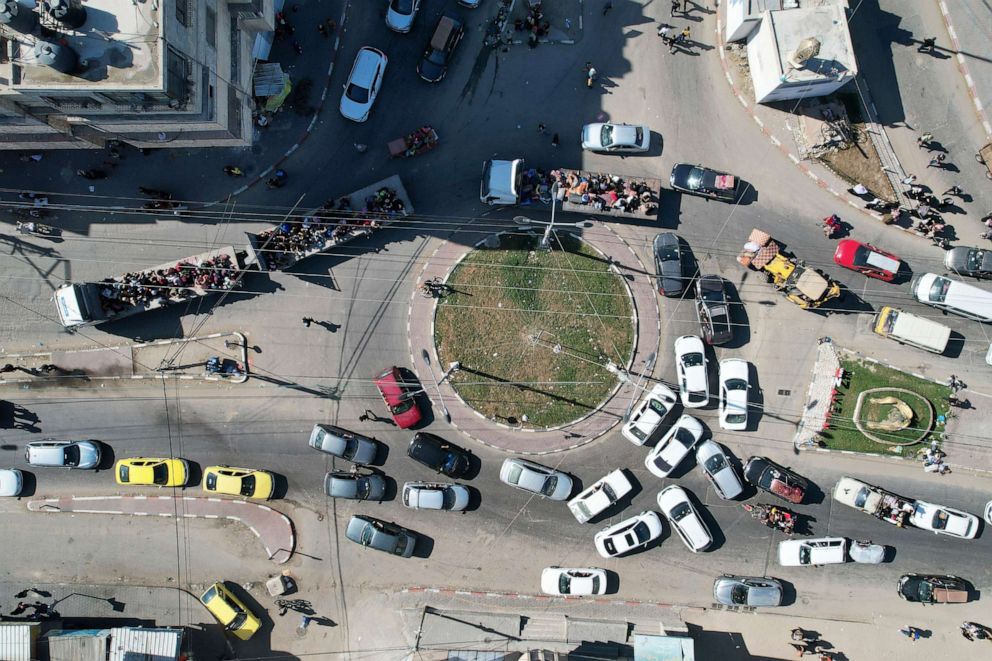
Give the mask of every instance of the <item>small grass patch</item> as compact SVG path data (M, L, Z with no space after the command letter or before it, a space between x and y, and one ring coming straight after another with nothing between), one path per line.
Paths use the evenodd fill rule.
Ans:
M898 396L913 409L914 421L910 428L896 431L870 430L876 436L894 443L906 443L918 437L921 429L931 425L929 408L915 397L887 389L902 388L911 391L928 400L933 407L935 417L947 417L949 409L948 398L951 393L950 387L920 379L910 374L879 364L841 356L839 361L848 376L847 387L841 386L839 399L840 409L832 415L830 429L821 435L830 449L878 453L898 453L897 446L879 443L868 438L855 427L853 420L859 394L864 391L879 388L884 390L868 397ZM888 409L884 405L861 411L862 424L872 416L883 418ZM939 441L944 426L935 421L931 433L921 439L920 443L929 443L935 436ZM904 446L900 453L909 456L914 454L918 445Z
M631 354L634 333L631 302L621 277L611 272L602 256L587 245L566 234L558 234L561 242L552 252L538 251L536 238L529 236L503 236L500 249L475 249L456 267L447 283L453 292L441 299L435 319L435 341L442 366L458 360L462 368L451 376L452 386L469 405L493 420L532 427L555 427L584 416L601 404L617 384L617 377L603 367L609 360L625 366Z

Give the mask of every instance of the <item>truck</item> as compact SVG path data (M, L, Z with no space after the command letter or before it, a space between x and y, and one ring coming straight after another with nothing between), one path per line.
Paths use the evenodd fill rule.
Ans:
M220 291L228 291L240 286L243 266L242 256L231 245L147 269L105 279L99 282L64 283L56 289L53 296L62 326L69 328L115 320Z
M647 219L657 216L662 182L656 179L622 176L609 173L592 172L563 168L554 169L547 175L540 170L529 169L523 159L489 161L484 162L479 200L490 205L506 205L527 204L536 200L549 204L554 193L563 211Z
M874 486L852 477L842 476L833 489L833 498L837 501L848 506L866 513L901 528L910 524L910 518L915 508L915 500L903 497L880 487Z
M818 308L826 302L840 296L840 286L818 270L808 266L804 262L785 252L781 245L765 232L753 228L738 257L738 262L747 268L764 272L770 282L787 298L804 309Z

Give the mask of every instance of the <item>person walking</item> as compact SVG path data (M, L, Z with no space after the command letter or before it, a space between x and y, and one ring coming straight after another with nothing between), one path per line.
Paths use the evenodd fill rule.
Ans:
M936 38L924 38L921 44L918 48L918 52L925 52L933 54L935 50Z
M541 123L539 123L538 127L538 131L541 135L545 136L548 135L548 131L545 124Z
M951 195L961 197L963 194L963 190L957 185L952 185L951 187L943 192L942 195Z
M590 66L587 71L587 82L586 80L587 88L591 89L597 73L596 69L594 67Z
M917 144L919 148L927 147L929 150L930 144L933 139L933 134L928 132L922 134L917 137Z
M671 40L669 34L671 30L674 26L670 25L666 23L662 23L659 27L657 31L658 36L662 39L663 44L669 44Z
M671 0L670 16L674 17L677 11L680 11L680 4L679 0Z
M921 632L918 628L908 625L903 627L899 631L908 638L914 643L921 638Z
M314 321L315 321L312 317L306 316L302 318L302 323L303 323L305 327L309 328Z
M929 161L927 168L934 167L940 168L941 166L941 161L936 156Z
M902 179L901 183L905 185L910 186L915 182L917 178L915 174L910 174Z

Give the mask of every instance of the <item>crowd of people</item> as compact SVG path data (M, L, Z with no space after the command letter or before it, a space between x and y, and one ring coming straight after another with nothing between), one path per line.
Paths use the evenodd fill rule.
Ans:
M137 305L149 306L153 304L179 301L190 296L193 290L231 290L240 284L237 266L229 254L222 253L199 261L184 260L167 269L128 273L101 281L100 293L101 305L106 313L113 314Z
M658 205L658 190L644 182L609 174L581 173L563 170L552 170L551 181L559 185L559 197L564 201L576 204L589 205L600 211L607 210L636 215L652 215L657 213Z
M381 227L383 222L404 215L406 206L394 190L384 187L365 198L362 209L354 209L350 197L345 196L337 200L329 200L313 214L305 216L301 221L287 221L259 234L257 240L258 247L265 253L267 266L270 271L285 269L300 259L342 241L348 236L368 234Z

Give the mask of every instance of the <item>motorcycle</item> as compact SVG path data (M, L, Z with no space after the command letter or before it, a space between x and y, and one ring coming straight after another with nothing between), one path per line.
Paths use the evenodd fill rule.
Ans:
M17 231L23 234L29 234L39 236L57 236L61 234L60 230L54 227L42 223L17 221L15 226Z
M795 528L798 518L797 514L787 509L781 507L761 503L752 505L753 504L743 503L742 508L768 527L782 532L787 535L791 535L795 533Z

